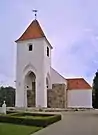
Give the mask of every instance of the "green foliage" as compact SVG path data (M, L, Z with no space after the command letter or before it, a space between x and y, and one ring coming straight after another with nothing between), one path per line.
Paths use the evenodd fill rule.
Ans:
M45 113L45 119L43 114L43 117L42 114L38 114L38 115L34 117L35 116L30 117L23 117L24 115L24 113L22 117L21 114L22 115L20 112L21 115L19 116L17 115L20 113L17 113L17 114L13 115L15 114L7 115L0 115L0 122L9 123L18 124L23 125L36 126L41 127L45 127L51 124L60 120L61 120L61 115L56 115L48 116L47 114L47 118ZM30 113L25 114L27 115L28 114L30 116L32 114ZM39 116L41 117L38 117Z
M93 80L93 89L97 90L98 88L98 72L96 72L96 74Z
M13 116L20 116L18 117L23 116L32 116L36 118L37 117L42 117L45 118L43 117L55 116L52 114L42 113L38 114L40 113L34 113L22 112L19 113L14 111L14 114L13 111L8 111L8 115L9 114Z
M7 107L14 107L15 105L15 89L9 86L10 87L0 87L0 106L2 106L4 99L6 102Z
M97 71L93 80L93 84L92 97L92 102L93 108L96 108L97 110L98 106L98 71Z

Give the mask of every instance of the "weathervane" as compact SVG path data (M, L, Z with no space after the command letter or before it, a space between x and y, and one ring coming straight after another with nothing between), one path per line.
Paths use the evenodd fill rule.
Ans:
M37 15L38 10L32 10L35 14L35 19L36 21Z

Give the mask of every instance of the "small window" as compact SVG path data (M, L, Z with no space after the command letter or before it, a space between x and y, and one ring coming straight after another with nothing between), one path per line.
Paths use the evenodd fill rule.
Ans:
M29 51L32 51L32 44L30 44L29 47Z
M47 55L49 58L49 47L47 47Z

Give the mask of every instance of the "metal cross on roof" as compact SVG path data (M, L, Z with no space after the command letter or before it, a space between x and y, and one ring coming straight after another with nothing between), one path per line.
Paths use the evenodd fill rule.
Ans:
M38 10L32 10L35 14L35 20L37 18L37 14Z

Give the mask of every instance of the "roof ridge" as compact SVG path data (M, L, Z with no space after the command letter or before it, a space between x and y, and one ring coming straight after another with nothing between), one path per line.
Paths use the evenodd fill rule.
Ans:
M73 77L75 78L65 78L68 80L74 79L72 80L79 79L85 79L82 77L75 77L77 78Z
M36 20L37 23L39 28L41 31L44 37L46 37L41 27L39 22ZM32 21L32 23L33 23L33 22Z
M66 80L66 78L57 71L57 70L52 67L50 68L52 69L57 73L63 78Z

